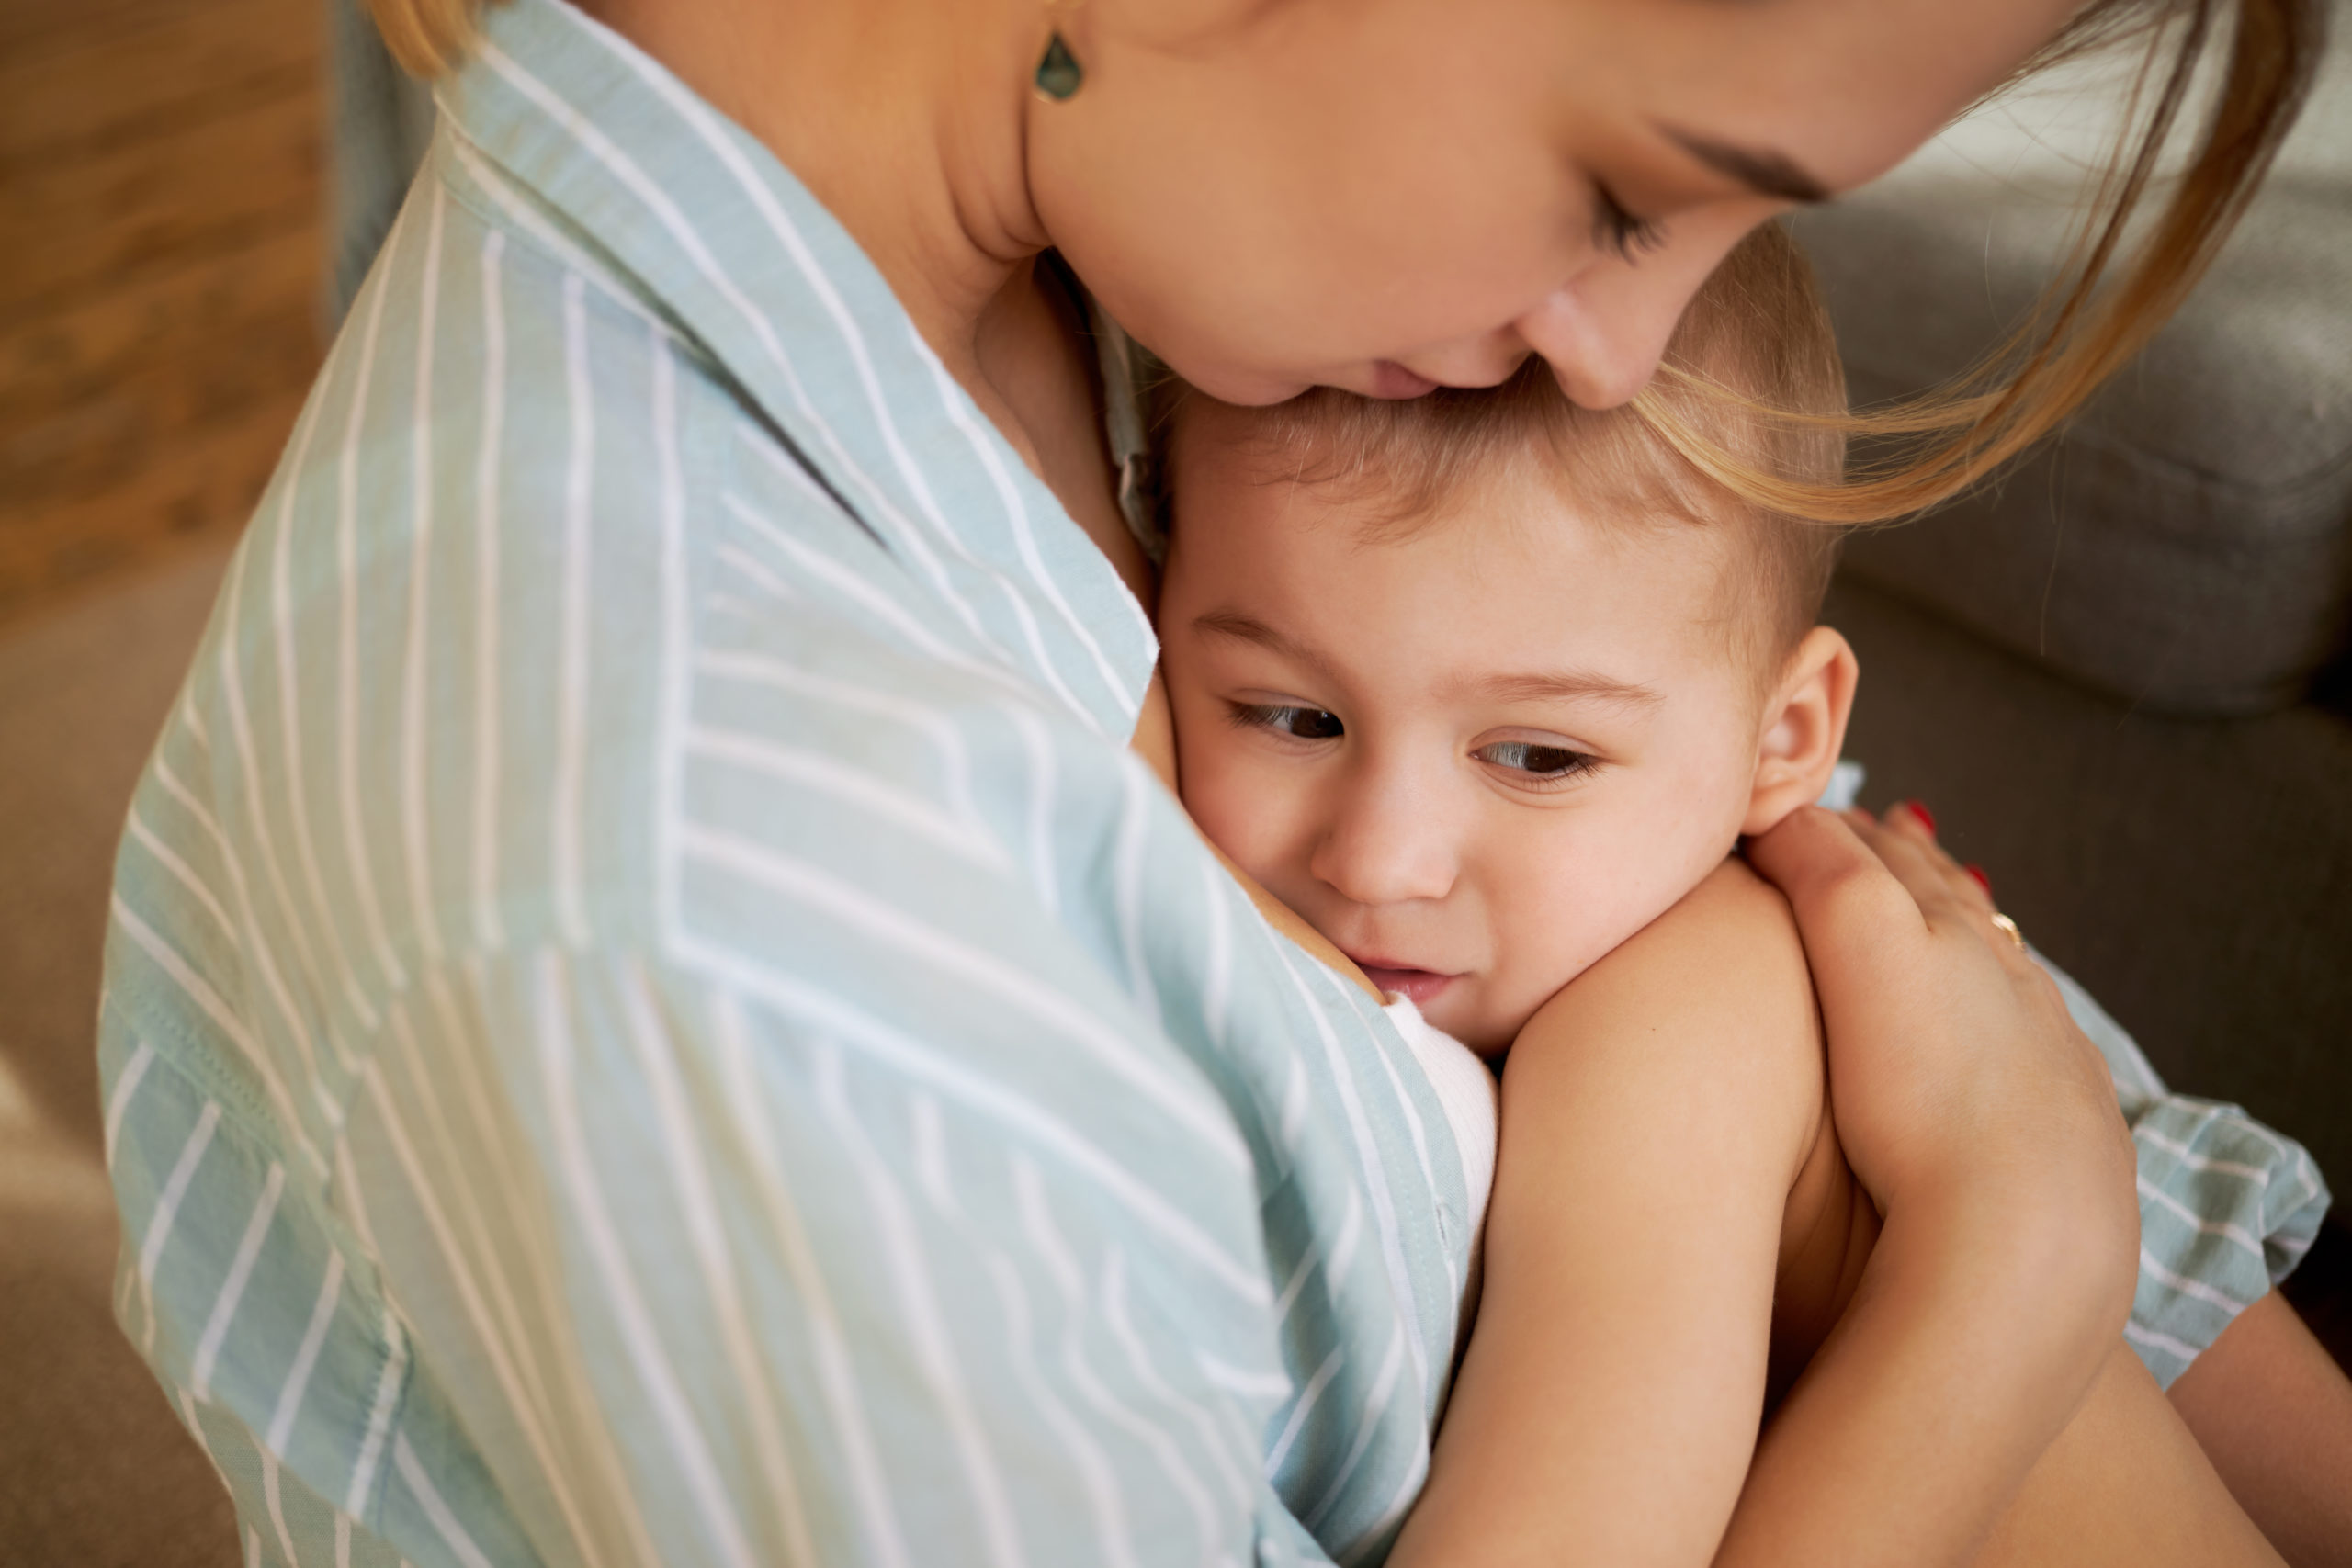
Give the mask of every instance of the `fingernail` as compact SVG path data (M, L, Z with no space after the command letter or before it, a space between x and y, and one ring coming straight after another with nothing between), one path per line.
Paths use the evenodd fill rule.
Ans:
M1988 897L1992 897L1993 889L1988 875L1980 865L1971 863L1963 866L1962 870L1981 886Z
M1905 802L1905 807L1917 817L1932 837L1937 831L1936 818L1928 807L1919 800L1912 799Z

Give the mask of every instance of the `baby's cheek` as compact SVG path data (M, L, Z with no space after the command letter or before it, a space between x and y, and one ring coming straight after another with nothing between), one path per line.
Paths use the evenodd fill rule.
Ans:
M1480 1055L1491 1055L1510 1046L1528 1021L1561 986L1531 988L1514 985L1508 977L1497 976L1487 979L1477 996L1456 1000L1451 994L1442 994L1433 1005L1423 1009L1425 1017L1436 1027L1459 1039Z
M1687 889L1680 879L1653 859L1588 854L1573 867L1533 866L1513 906L1518 912L1499 931L1502 961L1497 967L1479 1032L1506 1043L1553 996L1671 907Z
M1198 827L1228 858L1266 886L1272 887L1288 805L1280 779L1250 765L1227 726L1211 725L1211 735L1179 745L1181 798Z

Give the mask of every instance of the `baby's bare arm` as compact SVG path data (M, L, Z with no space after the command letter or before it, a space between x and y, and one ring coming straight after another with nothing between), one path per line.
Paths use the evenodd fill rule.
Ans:
M1792 1182L1833 1196L1845 1174L1823 1164L1825 1094L1816 1012L1803 951L1782 899L1734 861L1556 997L1519 1035L1504 1077L1499 1164L1487 1235L1486 1285L1476 1326L1437 1443L1430 1483L1391 1558L1397 1564L1589 1562L1697 1565L1710 1561L1741 1490L1765 1395L1775 1280L1783 1254L1843 1263L1816 1224L1788 1212Z
M2233 1495L2289 1560L2301 1568L2348 1568L2352 1561L2352 1382L2276 1290L2247 1307L2170 1389L2170 1400Z

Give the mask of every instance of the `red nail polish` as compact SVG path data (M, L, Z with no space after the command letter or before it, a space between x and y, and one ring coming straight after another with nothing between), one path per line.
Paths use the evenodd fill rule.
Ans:
M1932 837L1937 831L1936 818L1924 803L1916 799L1905 802L1905 807L1918 818Z
M1981 866L1972 863L1962 866L1965 873L1978 883L1988 897L1992 897L1993 891L1989 877Z

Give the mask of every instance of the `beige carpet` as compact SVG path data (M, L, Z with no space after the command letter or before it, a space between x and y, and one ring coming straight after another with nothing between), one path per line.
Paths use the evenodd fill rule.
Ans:
M180 558L0 631L0 880L8 913L0 921L0 1562L96 1568L223 1568L238 1561L232 1508L205 1459L175 1422L159 1389L114 1325L109 1303L117 1231L103 1161L93 1039L107 892L116 838L135 781L208 613L224 556L216 548Z

